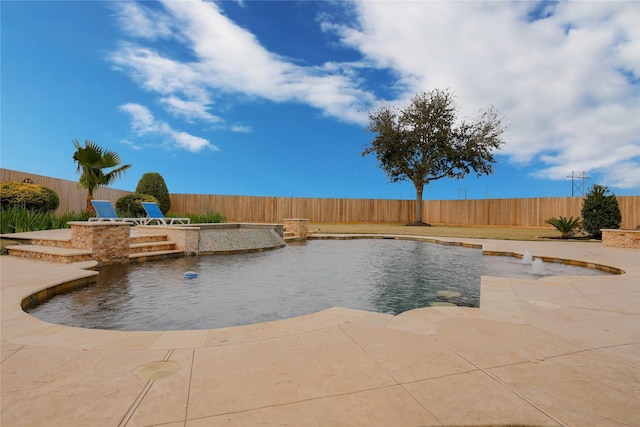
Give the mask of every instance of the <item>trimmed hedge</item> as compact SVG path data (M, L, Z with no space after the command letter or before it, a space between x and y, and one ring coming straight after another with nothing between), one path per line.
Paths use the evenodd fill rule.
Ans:
M171 202L169 192L164 180L160 174L156 172L150 172L144 174L139 181L135 191L136 193L154 196L157 200L160 209L165 216L171 208Z
M38 212L47 212L56 210L60 204L58 195L54 190L40 185L31 183L3 182L0 186L0 207L5 210L15 207Z
M135 193L133 194L127 195L120 198L116 201L116 210L119 216L131 218L144 217L146 216L146 212L140 202L153 202L158 203L158 200L154 196L146 194L139 194Z

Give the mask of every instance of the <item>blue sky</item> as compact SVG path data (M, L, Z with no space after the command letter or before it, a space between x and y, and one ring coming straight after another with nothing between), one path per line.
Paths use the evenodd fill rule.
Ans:
M373 136L366 132L367 111L383 102L404 106L413 93L447 87L455 94L460 116L473 116L477 111L494 105L509 127L493 176L434 181L425 188L425 199L542 197L571 196L571 171L588 173L587 187L596 183L608 186L617 195L640 195L640 2L579 2L451 2L341 1L120 2L116 1L1 1L1 134L0 163L1 167L77 181L72 141L89 139L117 153L133 167L113 187L133 191L144 172L160 172L172 193L232 194L237 195L413 199L416 193L411 183L390 184L373 156L359 155Z

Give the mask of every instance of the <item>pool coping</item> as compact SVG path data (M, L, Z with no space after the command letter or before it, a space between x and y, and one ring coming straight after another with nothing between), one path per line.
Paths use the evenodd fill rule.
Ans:
M190 351L194 354L217 349L237 350L295 339L316 339L323 334L338 331L342 334L354 327L371 329L371 333L398 338L406 334L433 339L474 366L474 371L489 377L509 396L533 411L531 416L484 414L484 419L509 423L542 420L550 425L585 423L583 418L574 419L562 409L538 396L531 390L496 374L502 365L484 366L464 351L464 340L452 346L459 337L456 331L440 334L450 324L462 322L471 327L494 325L509 329L534 328L577 347L573 352L547 350L558 359L585 352L613 370L635 369L636 375L613 387L607 378L593 378L594 390L629 388L638 390L638 366L630 354L640 348L640 338L634 328L640 319L637 307L629 306L640 296L640 250L605 247L597 243L565 242L529 242L411 236L392 236L398 238L477 247L491 254L522 254L526 250L538 257L553 259L569 259L596 265L606 265L626 272L616 276L577 277L573 276L547 278L536 281L482 276L480 308L424 308L394 316L341 308L334 308L304 316L261 324L209 330L132 332L95 330L54 325L36 319L21 310L22 300L61 283L90 280L97 273L87 269L87 264L55 264L4 256L0 257L2 272L2 421L10 424L23 417L46 420L47 410L28 410L17 404L27 389L35 393L37 381L15 368L31 366L33 360L26 356L36 348L43 359L40 370L56 372L61 368L47 365L47 354L55 355L61 352L71 355L111 352L139 353L158 360L158 352ZM266 407L248 404L239 409L230 404L227 409L182 408L183 416L170 415L161 422L194 423L201 419L213 420L226 415L240 420L248 413L261 413ZM154 398L140 395L142 388L134 382L135 395L141 402L130 401L118 412L119 403L105 404L118 413L106 425L136 425L136 419L151 426L157 416L145 415L140 402L152 405ZM397 385L422 405L415 411L417 417L424 410L443 424L458 411L453 404L441 415L422 401L418 392L410 392L412 382L397 380ZM583 322L590 316L609 319L620 328L613 339ZM636 391L617 401L618 417L633 416L633 411L640 408L640 398ZM266 405L284 417L292 407L303 405L307 398L289 398L275 405ZM351 393L334 391L313 399L344 399L338 396L358 396L372 387L351 385L356 389ZM581 318L579 332L565 329L559 314ZM118 369L106 370L105 375L119 375L128 380L136 365L122 373ZM315 238L371 238L371 235L330 235ZM63 371L74 379L65 381L81 388L81 375ZM595 410L590 399L584 399L585 411L593 414ZM606 409L601 409L594 420L599 422L609 415ZM520 360L515 366L535 362L538 358ZM513 346L513 338L501 340L506 347ZM193 384L188 383L188 394L195 393ZM56 391L50 397L61 396L66 392ZM374 389L380 393L390 385ZM161 404L165 399L158 396L156 403ZM14 408L6 412L7 404L12 404ZM407 344L406 353L411 354L411 346ZM391 362L375 360L381 365ZM87 416L81 409L77 415ZM383 235L374 238L391 238Z

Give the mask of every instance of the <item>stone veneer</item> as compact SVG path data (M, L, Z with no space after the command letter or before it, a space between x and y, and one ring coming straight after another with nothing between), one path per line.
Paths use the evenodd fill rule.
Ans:
M279 224L266 224L223 223L219 224L199 224L199 239L198 250L200 254L217 254L230 253L249 252L280 248L286 245L283 239L283 226Z
M105 265L125 263L129 263L130 239L130 224L126 222L75 222L68 222L71 228L71 248L80 249L85 249L91 251L91 257L101 265Z
M640 249L640 230L605 229L602 230L602 244L605 246Z
M284 226L284 231L292 233L294 237L298 237L305 238L309 237L309 219L297 218L286 218L283 220Z
M151 226L138 226L136 229L140 235L166 235L169 241L175 243L175 248L178 250L183 251L185 255L190 256L197 255L198 251L199 237L199 226L173 225L153 225Z
M207 223L205 224L197 224L165 226L140 226L136 228L140 235L149 234L160 234L167 235L169 240L176 243L176 248L188 255L222 254L257 251L279 248L286 244L283 239L283 226L279 224L233 223Z

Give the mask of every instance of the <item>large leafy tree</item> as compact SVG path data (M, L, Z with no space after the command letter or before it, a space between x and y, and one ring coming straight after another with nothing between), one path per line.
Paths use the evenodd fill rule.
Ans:
M89 140L85 140L84 148L75 138L73 142L76 148L73 158L77 165L77 170L80 174L79 185L88 191L86 202L86 211L90 212L94 211L91 201L95 190L100 186L106 186L111 184L123 175L131 166L131 164L121 165L121 160L119 156L116 152L107 150L101 147L96 143Z
M422 215L422 203L424 187L429 182L443 178L461 178L473 171L479 176L493 173L492 166L495 162L494 151L500 148L504 142L501 138L504 131L502 120L493 108L481 111L477 118L459 120L453 97L449 90L434 89L430 91L416 94L405 109L385 105L369 112L369 131L376 135L361 155L375 154L381 167L392 182L408 180L414 184L416 191L416 220L408 225L430 225L423 222Z

